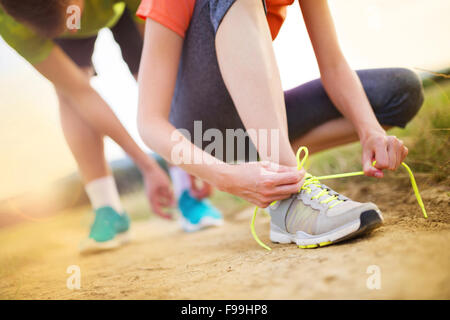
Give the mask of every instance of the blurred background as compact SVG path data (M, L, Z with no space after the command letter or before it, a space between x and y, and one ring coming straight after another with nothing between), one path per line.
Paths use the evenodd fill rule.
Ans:
M408 67L419 73L424 82L426 93L425 105L416 118L406 129L393 131L405 140L411 152L408 161L417 172L427 174L437 181L445 180L449 174L450 84L448 78L450 63L450 42L447 37L450 30L450 0L365 0L329 0L342 48L353 69L380 67ZM65 142L59 125L57 99L51 84L34 70L30 65L3 42L0 37L0 227L25 221L45 219L62 210L88 204L76 169L76 165ZM98 75L92 79L92 85L109 104L131 134L142 147L150 153L139 138L136 125L137 99L137 85L122 60L120 51L109 30L101 30L93 59ZM274 45L284 88L288 89L319 76L317 65L301 16L300 10L297 3L288 9L287 19ZM139 173L120 148L108 139L106 147L107 157L114 169L120 192L133 199L125 202L134 217L148 217L149 211L143 192ZM360 168L358 146L354 145L314 156L312 160L312 173L346 171ZM217 194L214 201L232 203L229 210L241 207L243 202L233 197Z

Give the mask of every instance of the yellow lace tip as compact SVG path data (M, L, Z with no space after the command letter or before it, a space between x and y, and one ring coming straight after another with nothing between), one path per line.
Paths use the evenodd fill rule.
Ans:
M260 246L268 251L271 251L272 249L266 245L261 241L259 241L255 239Z
M406 169L410 178L411 185L413 189L417 201L420 207L421 208L425 219L429 218L428 217L426 210L421 197L420 194L418 187L411 169L409 167L405 162L402 162L403 167Z

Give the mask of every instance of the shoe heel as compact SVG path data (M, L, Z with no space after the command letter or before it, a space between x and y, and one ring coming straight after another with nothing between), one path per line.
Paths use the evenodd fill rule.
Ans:
M291 243L292 241L290 237L284 234L271 230L270 233L270 240L275 243L286 244Z

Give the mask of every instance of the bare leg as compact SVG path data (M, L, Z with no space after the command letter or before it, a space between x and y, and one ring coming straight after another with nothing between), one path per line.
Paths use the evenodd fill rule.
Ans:
M344 118L339 118L327 122L313 129L303 136L292 141L292 146L295 151L302 146L307 146L310 153L318 152L352 142L358 141L358 136L353 126L349 120ZM386 130L392 127L389 126L382 126Z
M60 109L60 116L63 132L70 149L77 163L84 182L85 184L98 178L106 176L110 174L110 170L104 155L104 146L103 137L86 123L83 119L81 119L68 102L59 92L58 94Z
M68 100L61 93L56 91L59 100L60 114L60 118L63 131L66 141L78 165L80 173L85 184L97 179L111 174L111 172L104 155L104 141L102 136L76 113ZM87 77L92 76L93 70L90 68L84 70Z
M286 114L284 98L280 77L273 50L271 37L261 0L238 0L231 7L221 23L216 36L216 48L218 61L222 76L239 114L246 129L264 129L269 130L267 144L270 151L272 144L279 144L279 155L261 154L264 160L278 161L281 165L296 166L295 156L288 138ZM279 141L271 141L270 130L279 130ZM249 132L253 142L259 141L258 136L254 136ZM259 148L258 143L254 144Z
M358 137L356 132L351 122L344 118L338 118L325 123L313 129L303 136L293 141L292 146L295 150L302 146L307 146L311 154L312 153L319 152L326 149L352 142L357 141Z

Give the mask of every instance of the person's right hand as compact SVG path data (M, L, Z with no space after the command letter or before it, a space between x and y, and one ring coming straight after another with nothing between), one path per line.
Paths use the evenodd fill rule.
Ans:
M269 206L274 201L288 198L293 194L298 192L303 184L304 180L305 171L292 167L284 166L264 161L260 162L252 162L235 165L230 165L223 179L217 183L217 187L222 190L240 197L262 208Z
M408 153L408 149L401 140L394 136L387 135L385 131L375 132L368 134L366 138L361 139L363 168L365 175L378 178L382 178L384 175L382 170L386 169L394 171L398 168L406 157ZM376 160L375 166L371 166L374 160Z
M154 213L165 219L172 219L172 215L165 211L166 208L171 208L175 206L175 201L171 187L171 183L169 178L167 174L154 161L149 168L145 170L141 170L143 176L144 182L146 189L146 194L149 200L152 209Z

